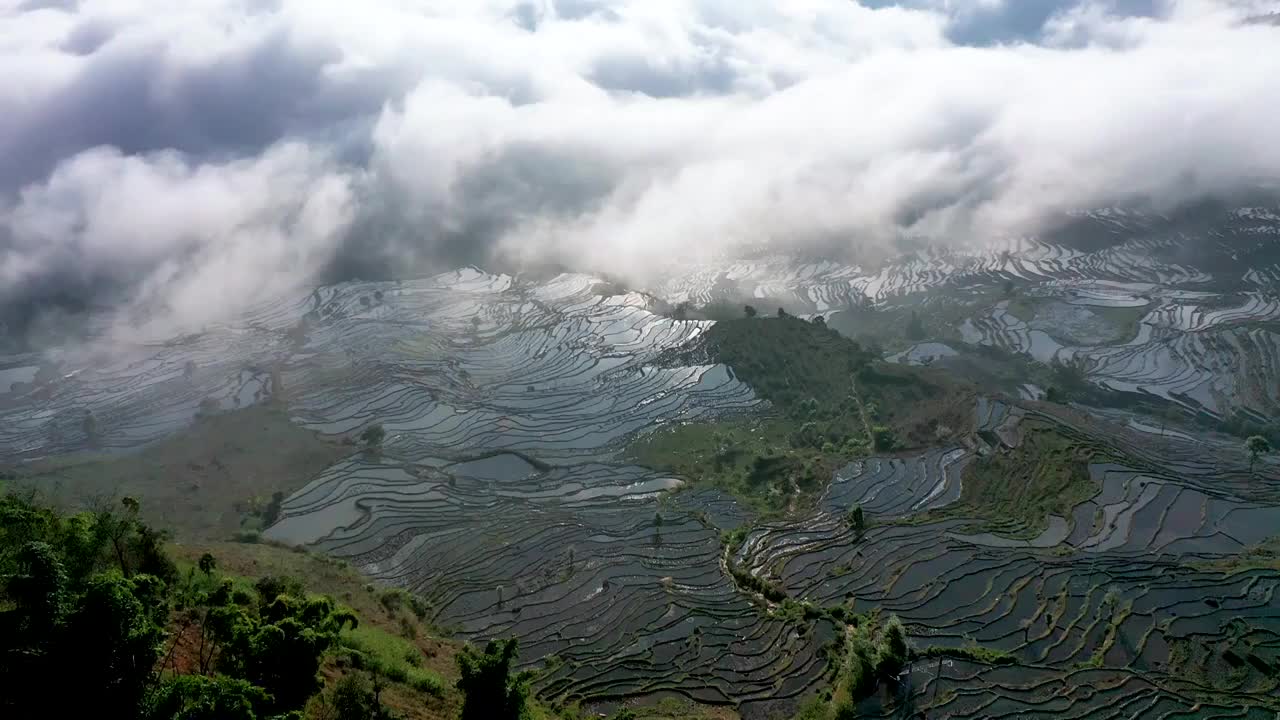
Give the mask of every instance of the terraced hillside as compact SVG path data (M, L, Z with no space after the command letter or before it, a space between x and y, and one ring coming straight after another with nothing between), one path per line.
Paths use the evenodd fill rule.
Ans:
M517 285L511 277L466 270L414 282L352 283L318 289L309 296L271 303L234 325L208 328L201 334L149 345L96 344L6 361L35 363L6 370L16 380L0 398L0 445L8 456L33 457L88 450L115 451L141 447L186 426L198 415L263 402L272 397L286 400L298 425L327 434L346 434L377 421L389 432L388 449L417 460L465 446L467 453L496 448L534 450L556 457L589 455L648 424L747 408L756 402L750 390L715 366L658 369L648 360L699 335L710 323L668 320L645 310L650 299L637 294L602 296L591 291L601 282L584 275L566 275L538 285Z
M898 508L868 502L870 529L859 539L843 519L847 501L889 484L907 487L911 498L943 497L947 486L948 455L928 454L899 461L871 459L838 476L822 509L804 522L763 525L750 533L736 555L738 564L770 577L788 593L820 605L842 604L894 613L903 619L918 648L933 650L902 672L893 704L876 697L862 704L865 713L898 713L904 704L931 717L1073 716L1080 717L1230 716L1269 717L1277 708L1280 603L1277 567L1221 572L1205 561L1230 556L1280 528L1277 478L1208 487L1199 483L1219 471L1235 472L1230 463L1197 472L1189 462L1193 449L1170 442L1163 449L1172 462L1148 464L1136 456L1130 465L1096 459L1087 466L1094 486L1091 495L1029 537L999 518L980 518L984 503L935 503L927 516L899 514ZM1007 405L979 407L988 428L1017 419L995 446L973 449L975 464L1033 441L1018 429L1048 427L1080 448L1115 448L1097 431L1030 408L1018 419ZM1000 663L983 662L967 647L999 652ZM955 452L949 464L963 461L964 451Z
M1191 241L1160 219L1100 214L1080 221L1109 240L1018 241L1005 252L920 251L875 269L770 259L674 275L655 295L624 291L587 274L538 279L463 270L414 281L341 283L263 306L242 320L185 337L125 346L104 341L0 359L0 455L20 471L104 467L180 447L183 429L253 405L326 453L322 471L270 487L302 487L281 500L265 536L346 559L369 576L424 597L430 622L466 640L516 635L541 700L596 713L673 697L732 707L745 718L781 717L852 701L868 716L1270 717L1280 710L1280 567L1273 550L1280 531L1280 464L1267 454L1251 458L1241 438L1200 430L1191 420L1222 421L1243 408L1250 424L1271 424L1280 401L1273 349L1276 299L1269 214L1255 210L1202 229L1196 257L1180 260ZM868 692L854 692L849 659L889 614L900 618L915 654L901 669L884 666ZM710 313L667 310L689 300L745 316L720 322L681 319ZM251 471L270 443L247 443L231 468ZM1151 416L1143 403L1095 403L1115 396L1145 398L1183 414ZM360 447L356 437L376 425L386 436ZM1229 245L1240 260L1214 255Z
M857 336L869 336L903 351L924 339L951 344L947 349L924 348L926 356L966 346L988 346L1023 354L1045 364L1055 359L1082 362L1091 382L1106 390L1175 403L1189 412L1224 418L1243 411L1255 425L1280 412L1280 385L1275 382L1280 341L1280 208L1253 207L1229 210L1199 208L1173 217L1112 208L1080 214L1046 237L985 241L980 245L919 245L864 265L826 260L798 261L792 257L763 253L749 260L674 269L654 291L661 297L698 304L756 302L804 316L823 313L831 326ZM924 320L920 336L902 333L914 312Z

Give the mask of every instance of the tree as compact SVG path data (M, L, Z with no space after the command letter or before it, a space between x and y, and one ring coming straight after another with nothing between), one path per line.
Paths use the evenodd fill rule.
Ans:
M1015 290L1015 285L1011 279L1006 279L1002 285L1002 289L1004 297L1009 297L1013 295Z
M860 505L855 505L849 513L848 516L849 525L857 537L861 538L865 530L865 521L864 512Z
M1177 420L1180 414L1176 405L1171 405L1162 409L1159 413L1160 424L1159 428L1161 437L1165 436L1164 435L1170 420Z
M394 717L380 702L381 685L379 679L375 677L372 681L363 673L354 673L345 676L336 683L328 699L328 705L333 711L332 720L390 720Z
M882 640L879 651L878 671L882 678L889 678L896 676L906 662L908 655L908 647L905 629L898 616L891 616L882 631Z
M164 584L152 576L139 574L127 578L115 570L92 577L69 614L59 635L59 642L70 646L60 652L63 662L76 667L76 698L71 702L86 710L97 708L137 708L142 701L160 655L168 607Z
M215 557L211 553L205 552L200 558L198 562L198 566L201 572L207 576L211 576L217 565Z
M1257 435L1249 437L1246 441L1246 447L1250 455L1250 472L1252 472L1259 455L1270 453L1272 449L1270 442L1264 437Z
M820 315L816 315L810 320L813 324L824 327L826 326L826 322L824 316Z
M905 330L905 334L908 339L915 340L920 340L924 338L926 334L921 319L916 311L912 309L908 323Z
M504 640L490 640L481 654L468 645L456 658L461 675L455 686L464 694L461 720L519 720L523 715L528 694L528 683L532 676L531 672L523 672L512 675L511 665L517 654L517 639Z
M660 512L655 512L654 520L653 523L655 528L662 528L664 520Z
M261 515L261 523L264 528L274 524L279 517L285 496L282 491L275 491L272 495Z
M47 542L33 541L24 544L15 555L16 572L8 576L3 593L14 605L14 609L2 616L6 621L3 630L6 637L16 641L14 645L26 648L26 654L36 663L50 651L49 642L68 608L68 577L58 553ZM10 670L10 657L5 657L3 670Z
M88 442L92 447L96 447L100 444L101 438L100 426L96 417L91 410L87 409L82 420L82 428Z
M361 433L360 438L367 448L371 450L380 450L385 436L385 431L381 423L374 423L368 427Z
M747 318L753 318L757 316L757 312L756 308L750 305L744 305L744 312Z
M876 689L877 683L876 676L878 655L876 648L864 633L855 633L850 640L846 683L852 697L860 699L868 696Z
M162 553L162 535L137 521L136 503L125 503L129 513L121 517L112 508L66 517L12 494L0 500L0 596L9 599L7 606L0 604L0 687L12 689L0 694L0 716L37 717L124 716L135 716L147 688L152 684L169 610L168 586L153 573L176 577L171 561ZM54 677L63 677L74 667L75 691L50 694L42 691Z
M783 307L779 307L777 311L777 317L782 318L788 317L788 314Z

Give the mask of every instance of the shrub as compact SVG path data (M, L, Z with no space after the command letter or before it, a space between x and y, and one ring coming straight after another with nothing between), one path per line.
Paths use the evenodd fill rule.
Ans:
M271 498L261 515L261 521L264 528L274 524L277 520L281 511L281 506L284 499L284 492L277 491L272 494Z
M384 591L379 598L381 605L390 613L394 613L402 607L404 599L405 591L399 588L391 588Z
M260 578L255 582L254 587L258 594L260 604L264 606L269 605L281 596L296 598L305 598L305 591L301 582L297 579L289 576L277 575L268 575Z
M406 668L400 665L389 665L381 668L381 674L392 682L403 683L407 682L408 678L408 672Z
M892 428L884 425L877 425L872 427L874 449L878 452L888 452L898 448L898 440Z
M328 704L334 712L333 720L390 720L393 716L380 702L380 687L375 679L371 682L369 677L361 673L354 673L343 677L335 685L328 698Z
M381 423L374 423L365 429L360 435L360 439L368 449L380 449L386 434L384 429Z
M399 620L400 636L408 640L413 640L417 638L417 627L408 619L402 616Z
M427 602L417 595L409 594L408 600L411 611L419 620L424 620L429 613L430 607Z
M432 674L423 673L413 677L409 683L410 687L420 692L436 697L442 697L444 693L444 688L443 683L440 678Z

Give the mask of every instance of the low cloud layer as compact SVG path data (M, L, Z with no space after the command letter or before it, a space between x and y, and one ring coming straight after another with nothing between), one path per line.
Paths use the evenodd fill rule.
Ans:
M0 0L0 308L112 303L176 329L211 322L258 298L325 278L419 271L463 262L581 266L643 280L675 254L726 251L741 244L869 248L906 234L962 243L1035 230L1054 212L1125 200L1166 208L1279 176L1280 26L1264 21L1277 2L1214 0L798 0L782 3L753 0L550 0L449 2L441 0L194 0L178 4L141 0Z

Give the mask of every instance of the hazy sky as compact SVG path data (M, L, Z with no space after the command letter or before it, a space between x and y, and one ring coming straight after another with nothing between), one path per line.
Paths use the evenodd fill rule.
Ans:
M1214 0L683 0L183 0L0 0L0 305L56 296L160 307L168 318L199 324L274 290L304 285L321 274L372 273L466 262L537 260L642 276L675 253L753 243L871 244L906 233L963 241L1034 230L1049 213L1138 197L1167 207L1207 194L1226 194L1260 177L1280 177L1280 24L1256 21L1279 8L1277 2Z

